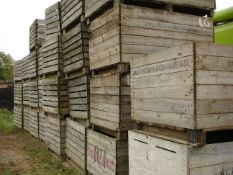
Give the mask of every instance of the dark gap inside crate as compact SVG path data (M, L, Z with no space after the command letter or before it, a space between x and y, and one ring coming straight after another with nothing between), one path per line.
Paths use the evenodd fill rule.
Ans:
M114 1L109 1L111 2L107 3L104 5L91 15L91 17L89 17L89 20L92 21L103 14L107 11L113 8L114 6Z
M188 14L199 16L212 16L211 10L206 9L202 9L195 7L187 6L175 5L166 3L158 2L151 2L148 0L147 1L143 0L124 0L124 3L128 5L142 6L145 7L164 10L169 10L175 12L183 13Z
M227 142L232 142L233 140L233 129L231 130L215 131L211 131L206 133L206 144L222 143Z

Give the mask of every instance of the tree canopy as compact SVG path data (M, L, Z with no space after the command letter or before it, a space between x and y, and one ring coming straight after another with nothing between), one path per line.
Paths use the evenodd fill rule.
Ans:
M6 81L10 80L9 81L13 80L13 68L14 66L13 67L14 62L13 57L12 59L11 55L8 54L8 55L3 52L0 52L0 81Z

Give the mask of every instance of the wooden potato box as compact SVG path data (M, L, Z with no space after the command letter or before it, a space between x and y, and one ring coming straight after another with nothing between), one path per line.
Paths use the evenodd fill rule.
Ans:
M233 128L233 108L232 104L233 100L233 47L227 46L221 46L206 42L198 42L196 43L191 43L168 49L137 59L132 59L131 66L131 81L132 117L134 120L156 124L178 127L179 128L211 130Z
M39 101L38 99L39 103L39 108L42 109L42 96L43 90L43 86L42 82L43 84L43 79L38 79L38 95Z
M19 105L14 105L14 123L18 128L23 129L23 107Z
M65 130L66 122L63 120L61 120L57 117L53 115L49 115L48 114L47 119L46 136L48 148L54 153L62 158L64 158L65 154Z
M37 51L38 58L37 56L38 64L38 75L40 76L44 73L42 72L43 70L43 47L40 47Z
M27 57L23 58L23 79L27 79L34 78L37 76L37 51L32 51Z
M23 123L24 127L24 130L29 132L30 130L30 109L31 111L30 107L26 106L26 108L24 105L23 112L24 117L23 121L24 125Z
M119 63L129 63L131 58L141 57L150 53L158 51L164 48L168 48L178 44L182 44L186 41L213 41L213 26L211 18L203 17L180 13L166 11L162 10L122 4L107 11L102 15L91 22L89 30L91 34L89 45L90 65L90 69L92 70L101 68Z
M30 92L30 106L34 108L38 108L39 106L38 86L38 80L36 79L34 79L30 81L29 84L30 88L29 86Z
M140 2L148 3L152 3L150 2L161 4L166 3L164 4L169 4L185 6L198 8L203 9L211 9L211 10L215 9L215 0L208 0L196 1L178 0L143 0ZM95 14L102 10L105 7L109 5L113 4L118 1L119 2L121 1L119 0L85 0L85 17L87 18L95 16ZM133 1L136 3L140 1L135 0L131 0L133 3Z
M68 73L73 72L80 69L84 67L89 67L89 57L88 52L89 54L88 40L89 36L87 26L85 23L79 23L78 25L74 27L74 28L63 35L63 53L64 69L64 73Z
M90 123L99 126L115 131L121 131L130 129L132 127L131 116L130 114L131 112L130 93L129 74L121 74L117 73L111 74L105 73L107 74L102 74L91 77L90 84Z
M36 19L30 27L29 40L29 47L30 51L32 51L36 49L37 47L41 47L43 42L45 38L45 34L46 26L45 21L40 19Z
M68 118L66 120L66 151L67 157L77 164L78 165L83 169L85 170L86 168L86 136L87 138L86 132L87 128L84 126Z
M206 145L206 146L198 148L191 147L191 146L170 141L151 136L147 133L143 133L139 131L129 131L129 174L132 175L163 175L167 174L182 175L231 175L233 170L233 142L218 143Z
M81 74L78 72L71 74L65 78L67 78L68 86L69 105L70 115L73 119L82 119L87 120L89 119L90 105L90 77L88 74L84 73L85 74Z
M29 111L29 130L30 134L36 138L39 138L39 121L38 110L36 109L32 109L32 107Z
M46 143L47 141L46 133L47 125L47 117L43 111L39 111L39 138Z
M84 6L84 0L61 0L61 7L62 25L62 29L65 30L70 27L73 23L78 21L79 23L82 19L81 18L84 14L85 7Z
M58 2L48 7L45 11L45 15L46 31L46 37L51 37L56 36L60 34L62 30L61 25L61 6L60 2Z
M116 139L91 130L88 130L87 139L87 171L93 175L127 175L128 173L128 142L126 141L119 141Z
M28 81L24 81L23 84L23 105L26 106L30 106L30 82Z
M62 46L61 36L59 35L58 35L46 39L43 45L43 58L42 73L45 74L49 74L57 72L62 72L63 69Z
M20 61L15 61L14 66L14 81L22 81L23 75L23 60L18 60Z
M23 83L21 82L15 82L14 85L14 104L17 105L22 105L23 103Z
M68 97L67 85L66 80L62 77L57 77L57 74L53 75L51 75L42 80L42 110L47 113L57 114L55 115L58 117L64 118L64 115L69 114L69 110Z

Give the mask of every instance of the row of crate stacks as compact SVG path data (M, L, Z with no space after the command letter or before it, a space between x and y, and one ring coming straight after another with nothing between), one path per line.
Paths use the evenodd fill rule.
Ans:
M83 169L85 173L94 175L155 174L199 175L225 174L232 172L233 164L233 113L232 103L233 99L233 48L225 46L217 46L213 44L213 26L212 17L215 7L215 0L192 1L182 0L100 0L62 0L45 10L45 20L36 20L30 28L30 55L15 64L15 123L21 128L29 132L35 137L44 141L50 150L62 158L74 163Z

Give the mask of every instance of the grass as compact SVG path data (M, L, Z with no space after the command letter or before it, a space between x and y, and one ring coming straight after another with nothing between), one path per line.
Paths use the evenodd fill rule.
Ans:
M6 109L0 109L0 129L2 132L13 133L17 131L17 129L14 124L13 121L13 113L9 111Z
M29 164L28 166L32 168L25 173L22 174L27 175L82 175L84 174L80 171L76 170L70 166L66 163L63 162L49 152L45 144L40 142L36 139L32 138L30 134L19 130L15 126L13 122L13 116L12 112L9 111L4 109L0 109L0 132L10 135L14 135L18 137L17 138L16 144L19 150L29 157ZM12 172L12 170L10 166L4 168L3 172L0 172L1 175L15 175L15 172ZM0 147L4 142L8 142L6 140L2 142L0 140ZM21 175L21 172L17 173ZM9 147L11 146L13 145L9 145Z
M43 174L50 175L82 175L81 172L76 171L78 170L75 170L66 164L55 157L51 155L52 154L48 152L46 146L39 143L39 145L37 140L30 140L32 141L28 144L27 145L25 144L22 148L32 159L34 161L32 161L34 165L33 170L33 174L31 175L45 175Z

